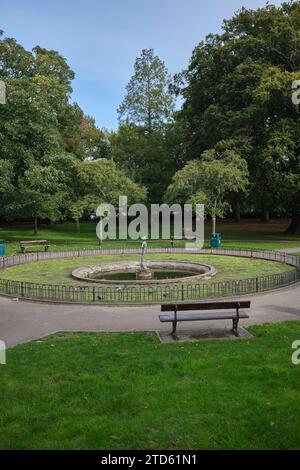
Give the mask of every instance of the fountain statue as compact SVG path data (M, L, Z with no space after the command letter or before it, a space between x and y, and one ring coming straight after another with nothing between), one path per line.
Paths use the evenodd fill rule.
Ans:
M145 269L144 260L145 253L147 246L147 242L146 237L142 237L143 243L142 241L141 254L141 259L140 266L142 270Z
M137 280L143 280L152 279L152 273L150 269L145 265L145 254L147 246L147 239L144 235L142 238L141 255L140 266L136 268L136 276Z

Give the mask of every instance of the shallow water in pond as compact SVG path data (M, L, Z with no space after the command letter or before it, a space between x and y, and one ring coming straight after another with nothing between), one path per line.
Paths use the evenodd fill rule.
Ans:
M171 279L185 277L193 276L201 272L194 273L196 272L183 271L169 270L152 270L153 275L151 279ZM122 271L122 272L107 273L91 274L91 278L95 279L110 280L123 280L121 281L130 280L136 280L136 272L126 272ZM205 271L203 269L203 274Z

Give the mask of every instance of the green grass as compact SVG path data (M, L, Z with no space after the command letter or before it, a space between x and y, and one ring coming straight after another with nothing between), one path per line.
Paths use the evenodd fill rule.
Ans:
M97 257L77 257L65 259L48 260L19 265L0 271L0 278L20 281L24 281L47 284L82 285L90 285L94 283L81 281L71 278L71 271L79 267L103 263L128 261L138 259L138 255L106 255ZM251 278L286 272L292 270L292 267L278 262L255 259L217 255L176 254L153 254L147 253L147 260L166 260L189 261L213 265L218 271L217 275L213 277L209 280L201 281L202 284Z
M256 337L245 340L228 340L170 344L161 345L155 337L144 333L120 334L75 333L59 334L10 349L7 353L7 365L1 366L0 401L0 449L300 449L300 398L299 377L300 367L291 364L292 341L300 338L300 321L289 322L256 326L249 328Z
M286 234L286 229L288 225L288 220L274 220L268 223L262 223L256 220L244 220L239 224L229 221L221 221L218 223L217 230L222 233L223 247L258 248L277 249L287 247L300 246L300 235L294 235ZM81 232L77 234L75 224L69 223L57 224L52 227L40 228L38 235L33 235L32 228L28 227L12 228L0 227L0 238L7 240L7 255L20 253L19 240L46 239L50 241L50 250L55 251L60 250L84 248L95 248L100 245L96 236L96 223L81 223ZM122 240L104 241L104 247L109 248L132 247L136 247L140 246L140 241ZM170 247L170 242L166 240L154 240L149 243L153 247ZM211 225L208 221L205 226L205 230L206 246L208 246L211 229ZM184 241L176 241L174 245L180 247L184 246ZM44 248L40 246L40 251Z

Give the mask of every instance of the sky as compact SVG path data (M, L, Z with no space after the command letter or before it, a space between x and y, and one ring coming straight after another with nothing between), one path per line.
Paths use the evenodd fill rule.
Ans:
M102 128L113 129L117 127L117 109L122 101L126 91L126 86L132 75L135 58L146 48L153 48L155 53L164 61L170 73L174 74L187 67L194 47L210 33L217 33L221 31L223 18L230 18L241 6L254 9L265 5L265 0L100 0L0 0L0 29L4 30L5 36L13 37L27 49L31 50L35 45L56 50L66 58L75 75L73 86L72 100L77 102L85 113L94 117L98 126ZM272 4L279 5L281 1L271 0Z

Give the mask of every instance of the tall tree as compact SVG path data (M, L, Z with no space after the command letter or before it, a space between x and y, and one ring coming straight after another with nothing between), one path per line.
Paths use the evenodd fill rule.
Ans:
M28 167L35 161L41 164L45 155L64 147L62 129L66 129L69 125L70 121L62 123L67 109L71 106L68 101L71 88L70 81L73 76L73 72L69 68L64 59L57 53L36 48L31 52L27 51L12 38L0 38L0 77L6 84L6 104L0 107L0 122L1 158L10 161L13 167L15 181L22 176Z
M112 152L114 160L122 166L130 177L148 188L149 200L153 202L160 202L172 175L176 169L176 162L170 149L174 104L174 99L170 86L171 82L166 66L160 58L154 55L153 49L145 49L135 62L134 73L127 87L127 93L118 111L120 125L117 133L112 136Z
M186 154L192 159L197 158L207 149L213 148L219 141L231 139L242 156L247 160L250 174L251 188L251 201L255 204L255 208L267 217L269 211L281 213L284 206L287 214L294 215L291 229L300 231L300 193L295 182L298 178L300 156L299 133L299 113L291 98L293 81L300 78L300 1L283 3L279 8L271 5L255 10L242 9L231 19L224 22L222 35L211 35L194 50L188 70L177 78L177 85L184 98L183 108L180 117L184 122Z
M163 61L159 57L154 55L153 49L143 49L141 55L136 59L134 67L134 73L127 86L127 93L123 101L118 110L120 122L124 122L144 127L149 133L155 128L159 127L169 121L172 117L174 102L170 87L171 81L166 67Z
M140 192L141 200L145 194L144 190L131 181L113 162L99 161L110 158L111 150L107 132L98 129L93 118L85 115L78 105L70 103L72 89L71 84L74 74L63 57L56 51L35 47L32 52L27 51L12 38L4 38L0 31L0 79L6 83L6 104L0 106L0 214L8 220L25 219L33 219L36 233L39 219L58 220L72 215L77 218L100 197L107 202L115 201L114 195L129 193L136 196ZM93 160L93 167L89 167L86 160Z

